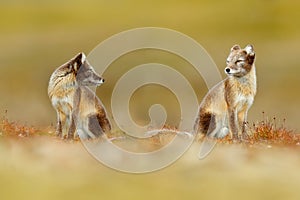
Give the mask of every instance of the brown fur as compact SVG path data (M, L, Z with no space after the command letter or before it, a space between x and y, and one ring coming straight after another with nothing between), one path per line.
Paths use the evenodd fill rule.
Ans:
M211 113L210 112L200 111L199 114L200 112L199 123L199 128L200 132L208 134L213 130L216 128L215 116Z

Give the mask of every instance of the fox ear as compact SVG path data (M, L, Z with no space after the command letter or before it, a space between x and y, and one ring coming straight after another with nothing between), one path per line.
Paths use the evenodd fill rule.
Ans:
M78 70L83 63L85 62L86 58L85 54L81 52L81 53L78 54L74 59L74 67L75 71L79 71Z
M86 60L86 55L82 52L80 53L81 57L81 64L83 64Z
M254 63L255 57L255 53L252 45L248 45L245 47L245 51L246 51L248 55L247 54L249 64L253 65L252 64Z
M248 55L249 54L253 54L254 52L253 46L250 44L248 44L245 48L245 49Z
M233 48L232 46L230 50L233 51L240 50L241 49L240 45L236 44L237 45L233 45Z
M238 50L240 50L241 49L239 45L234 45L231 49L231 51Z

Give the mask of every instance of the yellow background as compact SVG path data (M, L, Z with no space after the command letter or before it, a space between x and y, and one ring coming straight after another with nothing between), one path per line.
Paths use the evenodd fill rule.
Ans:
M300 128L299 117L299 92L300 2L289 0L261 0L243 1L235 0L219 1L215 0L195 1L165 1L155 0L151 1L83 0L62 1L54 0L35 1L1 0L0 8L0 115L8 109L8 119L40 127L55 123L55 113L47 96L47 86L50 75L59 66L81 51L87 54L100 42L119 32L138 27L162 27L177 30L193 38L203 46L213 58L223 75L226 58L232 45L237 44L244 46L250 43L254 45L257 56L258 93L249 114L249 122L261 121L263 111L269 116L287 120L287 126L296 130ZM299 151L289 151L283 148L270 150L266 147L246 150L242 148L232 149L230 147L220 148L205 161L197 161L197 151L193 151L171 167L156 173L144 175L132 175L120 173L104 167L90 157L80 144L68 144L58 141L37 140L31 141L0 141L0 193L1 199L34 199L78 199L83 197L97 199L254 199L299 199L298 191L299 185ZM133 67L137 56L141 61L153 58L150 51L150 56L144 55L146 59L138 55L121 58L114 63L114 71L107 72L107 76L119 73L118 66L124 65ZM195 77L194 83L200 102L207 89ZM138 119L141 113L145 113L143 106L135 108L131 104L134 117ZM103 102L107 101L107 94L102 91ZM167 57L169 64L180 64ZM103 87L103 91L108 90L110 83ZM137 100L140 93L135 93Z

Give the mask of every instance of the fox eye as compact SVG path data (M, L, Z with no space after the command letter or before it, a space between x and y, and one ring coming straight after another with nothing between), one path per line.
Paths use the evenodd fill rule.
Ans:
M92 73L92 71L91 70L87 70L86 73L89 77Z
M240 59L235 62L236 64L240 63L244 63L244 60Z

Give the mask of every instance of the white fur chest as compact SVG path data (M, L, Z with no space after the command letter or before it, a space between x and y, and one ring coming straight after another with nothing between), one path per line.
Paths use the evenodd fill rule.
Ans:
M239 95L238 93L236 100L236 104L237 110L241 110L242 108L247 107L249 108L253 103L254 99L254 96L250 95L246 95L241 93Z
M251 72L247 76L240 79L239 78L239 83L237 89L236 99L235 103L238 109L241 109L246 106L248 108L253 104L255 95L256 93L256 82L255 69L253 65L253 68Z
M73 94L67 94L69 95L61 96L53 96L52 101L53 106L63 113L67 115L70 115L73 109Z

